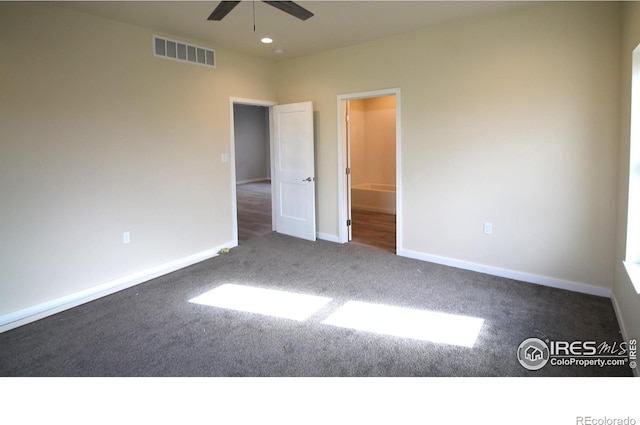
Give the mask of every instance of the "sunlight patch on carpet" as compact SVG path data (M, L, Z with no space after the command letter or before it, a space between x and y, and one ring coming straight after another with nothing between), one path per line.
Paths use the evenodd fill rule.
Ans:
M335 326L380 334L467 347L473 347L476 341L484 321L483 319L479 318L422 310L413 309L354 301L348 301L321 323Z
M331 298L322 297L289 292L232 284L224 284L216 288L192 299L189 302L222 308L300 321L304 321L331 301Z

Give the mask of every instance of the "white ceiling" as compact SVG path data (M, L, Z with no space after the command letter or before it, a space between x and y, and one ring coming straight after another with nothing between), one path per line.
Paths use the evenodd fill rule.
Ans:
M275 60L292 58L378 39L446 23L527 6L531 2L513 1L347 1L297 1L300 5L313 12L315 16L306 21L301 21L260 1L243 1L220 22L206 20L219 2L214 1L88 1L54 2L59 5L80 11L148 28L167 36L182 37L201 42L208 47L230 49ZM261 44L259 40L266 35L274 39L274 43L270 45ZM278 47L287 51L279 56L272 51ZM254 33L254 6L256 29Z

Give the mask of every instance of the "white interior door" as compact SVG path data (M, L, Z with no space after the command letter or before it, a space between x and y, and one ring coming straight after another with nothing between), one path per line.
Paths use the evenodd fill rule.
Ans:
M273 107L273 119L274 175L275 179L274 192L276 227L277 232L304 239L311 240L316 240L315 207L314 146L313 113L313 102L308 102L283 105L277 105Z

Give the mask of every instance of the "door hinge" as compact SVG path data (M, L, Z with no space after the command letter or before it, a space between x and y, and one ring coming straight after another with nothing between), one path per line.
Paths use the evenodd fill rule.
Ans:
M352 224L352 223L351 219L347 219L347 226L351 226Z
M351 170L348 166L346 169L346 175L350 175L351 174Z

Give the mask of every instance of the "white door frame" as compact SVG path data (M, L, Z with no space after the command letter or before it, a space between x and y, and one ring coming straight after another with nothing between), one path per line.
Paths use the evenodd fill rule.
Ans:
M349 193L348 180L346 177L346 172L348 157L348 149L346 132L348 127L345 122L345 117L347 101L393 95L396 97L396 253L402 252L402 209L401 136L401 92L400 88L387 89L349 94L338 95L337 100L337 111L338 169L339 223L339 243L348 243L348 228L347 224L348 212L348 199Z
M273 151L272 108L278 102L231 97L229 100L230 110L230 153L229 157L231 181L232 214L233 234L233 247L238 245L237 201L236 186L235 153L235 127L234 104L240 104L244 105L269 107L269 129L270 149L271 177L273 177L274 162ZM272 230L275 230L275 204L273 201L273 191L272 193Z

